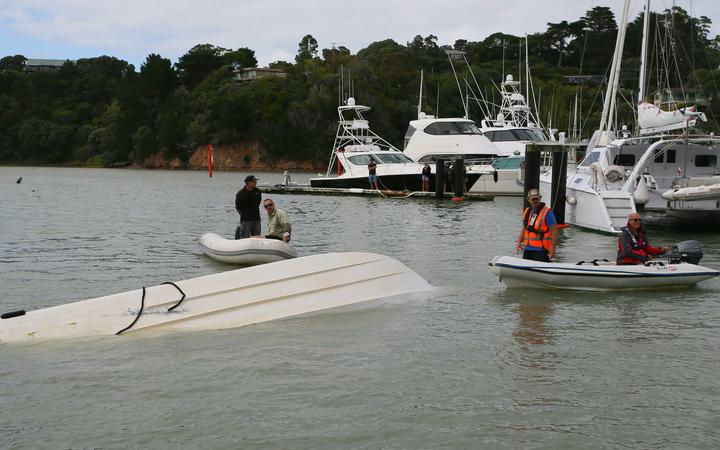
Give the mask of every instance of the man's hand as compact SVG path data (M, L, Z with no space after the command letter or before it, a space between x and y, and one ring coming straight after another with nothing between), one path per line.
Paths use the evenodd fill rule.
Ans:
M520 253L520 252L522 248L522 243L520 242L519 241L516 245L516 253Z
M555 250L553 247L552 249L548 251L548 253L549 259L553 259L555 256Z

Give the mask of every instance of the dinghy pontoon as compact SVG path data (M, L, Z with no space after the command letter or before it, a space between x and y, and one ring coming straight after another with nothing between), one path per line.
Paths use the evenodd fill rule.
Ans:
M720 274L717 270L687 263L672 263L668 261L652 261L644 265L617 265L613 262L595 260L587 263L582 261L577 263L547 263L506 256L496 256L490 263L491 270L509 287L532 287L597 291L651 289L674 287L689 287Z
M297 252L292 246L280 240L259 238L233 239L227 239L213 233L206 233L199 239L198 244L204 254L215 260L227 263L247 265L256 265L280 261L297 257Z

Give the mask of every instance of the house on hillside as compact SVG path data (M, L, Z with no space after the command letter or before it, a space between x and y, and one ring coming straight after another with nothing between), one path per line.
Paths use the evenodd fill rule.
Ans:
M263 68L252 67L250 68L245 68L234 70L235 78L238 81L252 81L257 79L270 77L281 78L286 78L287 74L283 71L279 69Z
M45 59L27 59L24 66L23 70L26 72L44 72L59 71L66 62L71 60Z

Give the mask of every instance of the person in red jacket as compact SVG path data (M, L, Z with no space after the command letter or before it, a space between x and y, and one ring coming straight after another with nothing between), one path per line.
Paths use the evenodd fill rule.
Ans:
M641 217L638 213L633 213L628 216L628 221L626 226L621 228L621 233L618 239L618 244L617 265L624 265L642 264L650 260L655 256L666 253L670 250L669 247L654 247L650 246L641 225Z

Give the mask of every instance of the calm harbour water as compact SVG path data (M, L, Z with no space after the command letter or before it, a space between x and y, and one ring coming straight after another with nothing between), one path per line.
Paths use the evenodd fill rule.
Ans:
M374 251L398 258L438 288L427 297L380 301L230 330L148 336L135 335L0 346L0 448L263 448L393 448L517 448L720 448L720 280L712 280L690 290L632 293L586 293L505 289L486 267L493 255L511 253L519 230L520 199L505 198L457 205L426 200L275 195L274 200L293 220L294 244L301 255L337 251ZM233 201L245 173L215 173L212 179L200 172L0 167L0 311L40 308L234 268L202 257L196 242L208 230L231 237L237 222ZM615 256L613 237L571 229L563 231L558 257L567 261ZM693 237L705 246L704 266L720 268L718 231L696 230L684 234L659 222L649 222L651 241L658 246ZM262 183L280 182L278 174L258 174Z

